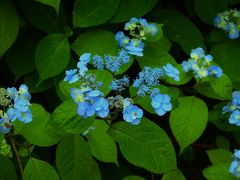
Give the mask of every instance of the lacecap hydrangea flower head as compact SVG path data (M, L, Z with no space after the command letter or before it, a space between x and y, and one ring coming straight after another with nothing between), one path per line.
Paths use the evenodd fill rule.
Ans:
M118 32L115 37L120 47L118 53L115 55L106 54L102 56L97 54L85 53L80 56L76 69L67 70L64 80L71 84L80 81L82 85L78 88L71 88L71 96L74 102L78 105L77 114L82 117L85 118L96 116L99 118L114 120L113 119L119 116L119 112L122 112L123 120L133 125L137 125L140 123L143 116L143 110L134 103L134 98L124 97L124 91L128 91L128 89L131 84L131 79L126 75L118 75L119 70L123 65L127 64L134 55L139 56L143 56L143 51L144 45L143 40L146 40L150 36L155 36L158 31L157 27L153 24L148 23L145 19L132 18L125 26L124 30L127 31L129 36L124 35L122 31ZM161 94L159 90L156 86L159 86L162 78L170 77L179 82L179 70L169 63L162 67L146 67L139 73L137 78L133 80L133 86L137 91L137 96L148 96L151 100L151 104L156 113L160 116L162 116L173 108L170 100L170 96L166 94ZM111 96L105 98L103 93L99 89L104 83L97 81L94 74L89 73L88 68L89 63L93 67L100 71L105 70L111 72L114 78L109 86Z
M145 40L150 36L154 36L157 34L158 30L157 26L155 24L149 23L148 23L146 19L140 18L131 18L131 20L125 24L124 30L125 30L128 35L126 35L123 31L119 31L115 36L115 38L118 42L119 46L125 48L129 54L139 56L143 56L144 40Z
M28 87L24 84L23 84L19 87L18 91L15 87L4 89L5 88L0 88L0 132L4 134L6 134L10 131L12 127L12 123L16 120L18 120L25 123L28 123L32 121L32 114L30 108L29 108L31 104L30 103L31 96L29 92L28 91Z
M227 33L228 33L228 37L231 39L235 39L239 37L240 25L240 11L239 11L235 9L230 9L232 10L225 11L221 13L220 13L215 17L214 22L215 27L219 28L223 30Z
M191 50L190 57L187 61L183 61L182 63L182 67L185 72L189 72L189 71L193 72L194 77L200 79L204 78L205 77L212 76L218 78L220 78L221 77L223 73L222 69L218 66L213 64L213 59L212 55L208 54L206 55L204 50L203 49L199 47L200 48L193 49Z

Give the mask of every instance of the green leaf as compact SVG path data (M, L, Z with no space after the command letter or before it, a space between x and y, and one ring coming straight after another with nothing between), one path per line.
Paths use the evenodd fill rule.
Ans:
M222 68L224 73L227 74L232 81L234 88L240 88L240 78L239 80L240 72L240 67L238 61L238 60L240 56L240 41L228 41L220 43L219 43L213 46L210 53L214 57L214 61Z
M144 15L150 11L155 5L157 2L157 0L147 0L149 1L141 0L121 0L118 8L116 12L109 22L113 23L117 23L127 21L129 21L130 18L135 17L140 17Z
M108 71L104 70L89 70L89 73L94 74L96 78L96 81L101 81L103 84L104 85L100 88L98 89L101 91L106 95L111 91L109 87L111 82L112 82L113 78L112 74ZM74 83L70 84L67 82L63 80L59 82L59 88L64 100L69 98L71 97L70 92L71 87L80 88L82 83L79 81L78 81Z
M119 122L112 125L109 131L110 135L119 143L120 149L124 157L131 163L135 165L143 168L154 173L163 173L176 168L176 158L174 150L171 142L166 133L158 126L149 120L143 117L140 124L136 126L130 124L126 122Z
M40 78L39 79L38 85L44 80L59 74L60 73L65 69L69 61L70 57L70 50L67 38L65 35L61 34L51 34L42 39L38 45L38 46L35 53L35 61L36 67L39 73Z
M65 30L64 30L67 25L66 18L67 20L66 15L63 8L61 8L57 16L57 14L55 9L49 6L47 6L39 2L30 0L23 0L19 1L20 4L24 14L29 22L35 27L48 34L55 33L65 33ZM48 1L46 0L39 0L42 1ZM55 1L57 0L53 0L51 1Z
M92 164L93 160L92 159L90 150L88 145L83 138L79 135L73 135L75 136L70 136L63 139L60 142L57 148L56 153L56 163L58 171L62 180L74 180L85 179L89 176L92 169Z
M77 134L82 133L88 129L93 122L94 121L94 117L84 118L78 115L77 112L77 104L74 103L72 99L68 99L70 100L64 102L57 107L54 111L52 115L52 125L60 130L73 134Z
M52 127L50 123L51 123L50 115L41 105L37 104L32 104L31 109L31 110L33 117L31 122L27 124L21 125L18 124L15 126L17 133L23 135L26 140L30 143L39 146L49 146L53 145L57 143L61 137L61 134L57 131L56 131L55 127Z
M231 99L232 91L232 83L228 76L224 74L219 78L212 77L208 78L200 83L195 85L196 90L201 94L207 97L220 100L229 100Z
M59 10L59 7L61 0L36 0L39 2L43 4L45 4L51 6L55 9L57 14L58 14Z
M224 136L219 135L219 136L216 137L216 144L218 148L227 149L227 151L230 147L230 143L228 139L229 138L227 138Z
M37 46L37 44L39 40L39 34L34 33L34 35L30 37L28 33L27 37L25 34L20 34L19 38L16 41L13 45L7 52L5 58L8 65L10 69L15 76L15 80L16 80L23 75L33 71L35 69L34 58L34 53Z
M91 151L94 157L99 160L105 162L110 163L114 163L118 164L117 157L117 149L115 143L111 137L107 133L107 131L109 127L103 120L95 120L93 124L91 125L96 128L93 130L87 135L88 143L91 149Z
M16 180L18 179L17 176L14 165L13 164L11 160L4 156L0 155L0 180Z
M161 49L157 46L146 46L144 49L144 56L142 57L136 57L137 60L139 64L142 69L146 66L159 67L160 67L167 64L168 63L172 63L170 64L176 65L177 64L175 60L168 52L163 49Z
M180 146L180 153L182 153L185 148L199 138L205 129L207 124L208 116L208 109L206 104L201 99L191 96L185 96L187 97L179 98L179 107L171 111L170 118L170 126L172 131Z
M17 13L14 7L10 4L8 0L1 0L0 5L0 46L0 57L8 50L15 40L17 36L18 32L19 25L19 21Z
M77 38L73 43L71 46L71 47L75 53L79 56L80 56L84 53L89 52L93 54L94 55L103 55L107 54L116 55L119 49L117 42L114 37L114 35L112 32L105 30L94 30L90 31L87 31L83 33L79 36Z
M155 48L157 48L163 50L167 52L169 51L172 45L170 41L164 36L162 36L161 39L157 40L159 41L154 41L148 42L147 40L146 45L147 46L149 46L154 49Z
M76 0L74 5L73 16L73 23L74 27L87 27L102 24L104 23L112 17L117 9L118 8L119 0L100 0L102 1L96 0L92 0L88 1L82 0Z
M178 169L171 171L164 174L161 180L176 180L174 179L181 180L186 180L186 179L182 173L179 169Z
M203 170L203 174L206 179L211 180L221 180L219 179L228 180L236 180L236 177L235 177L231 174L229 172L230 163L219 163L221 164L216 164L208 167Z
M48 163L44 161L33 158L30 158L24 170L24 172L23 179L26 180L37 180L35 179L42 180L47 180L45 179L52 180L59 180L59 177L55 169Z
M200 19L204 22L208 24L213 25L214 21L214 16L215 18L217 14L226 10L227 10L227 1L221 0L204 0L206 1L198 0L194 0L194 4L195 10Z
M168 38L173 41L178 43L187 54L189 54L193 48L201 47L205 50L205 46L203 37L201 33L198 29L190 20L180 13L176 11L170 10L160 10L153 14L153 16L159 24L160 23L164 24L163 29L163 31L167 38Z
M132 176L127 176L122 179L123 180L145 180L145 178L139 176L131 175Z
M136 89L132 86L130 86L129 90L131 98L132 97L136 96L134 99L133 98L134 102L135 103L139 105L144 108L144 109L150 113L155 114L156 114L152 106L151 105L151 101L150 96L143 96L145 97L137 96L136 97L137 92ZM162 85L156 87L160 90L160 93L164 94L168 94L171 98L171 102L174 103L177 99L179 95L180 92L178 88L174 87L170 87Z
M39 92L44 91L50 88L54 85L53 82L53 78L50 78L42 82L40 85L36 86L38 82L39 78L38 72L36 70L28 74L24 75L24 83L28 85L29 87L29 92L34 93L35 93Z
M232 83L230 79L227 75L223 74L220 78L213 78L215 77L210 78L210 82L211 86L215 93L216 93L222 97L224 101L225 100L230 100L232 95Z
M227 163L231 163L232 161L232 153L230 151L223 149L215 149L207 151L207 154L212 164Z

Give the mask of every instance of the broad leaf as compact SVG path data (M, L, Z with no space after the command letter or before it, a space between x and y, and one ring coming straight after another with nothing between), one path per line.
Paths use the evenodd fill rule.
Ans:
M1 0L0 5L0 57L4 54L7 49L12 45L16 38L18 33L19 23L19 21L17 13L15 9L10 3L8 0Z
M43 4L45 4L51 6L55 9L57 14L58 14L59 10L59 7L61 0L36 0L39 2Z
M104 23L112 17L117 9L119 1L120 0L87 0L89 1L83 0L76 0L74 5L73 16L73 23L74 27L87 27L97 25Z
M201 48L205 49L205 46L203 37L201 33L198 29L190 20L180 13L176 11L170 10L159 10L161 11L156 11L153 15L157 22L164 24L163 29L163 31L167 38L168 38L173 41L178 43L187 54L189 54L192 48L203 47Z
M117 157L117 149L115 143L111 137L107 133L107 131L109 127L103 120L95 120L93 124L92 125L95 129L93 130L87 135L88 143L91 149L91 151L94 157L99 160L105 162L110 163L114 163L118 164Z
M42 180L47 180L45 179L52 180L59 180L59 177L55 169L48 163L44 161L33 158L30 158L24 170L24 172L23 179L26 180L37 180L35 179Z
M83 33L79 36L77 38L73 43L71 46L71 47L75 53L79 56L80 56L84 53L88 52L93 54L94 55L104 55L108 54L115 55L117 54L119 48L117 42L114 38L114 34L112 32L105 30L93 30L91 31L87 31Z
M67 38L65 35L61 34L51 34L42 39L38 45L38 46L35 53L35 61L36 67L39 73L40 78L39 79L38 85L44 80L59 74L60 73L65 69L69 61L70 57L70 49Z
M218 65L222 68L224 73L227 74L232 81L234 88L240 88L240 78L239 80L240 72L240 67L238 62L240 55L240 41L227 41L225 42L219 43L212 47L211 52L210 52L213 56L214 57L214 61L218 63Z
M157 1L158 0L147 0L149 1L141 0L120 0L120 3L118 8L116 12L109 22L114 23L129 21L130 18L135 17L140 17L144 15L150 11L155 5Z
M119 143L120 149L124 157L131 163L135 165L146 169L149 171L156 173L163 173L171 170L176 168L176 158L174 150L171 142L166 133L158 126L149 120L143 117L140 124L136 126L130 124L126 122L119 122L112 125L109 131L110 135Z
M161 180L175 180L173 179L182 180L186 180L186 179L182 173L179 169L177 169L172 171L171 171L164 174Z
M219 179L228 180L236 180L236 177L235 177L231 174L229 172L230 163L219 163L221 164L216 164L208 167L203 170L203 174L206 179L213 180L221 180Z
M57 131L56 131L55 127L52 127L50 123L51 123L50 115L41 105L37 104L32 104L31 109L31 110L33 117L31 122L27 124L22 125L16 124L15 128L19 135L20 134L24 136L24 137L29 143L40 146L49 146L53 145L57 143L61 137L61 133Z
M199 138L202 134L206 127L208 118L208 109L206 104L202 100L192 96L187 96L185 97L179 98L179 103L178 108L175 109L171 111L170 118L170 126L172 131L180 146L180 153L182 153L185 148Z
M17 176L14 165L13 165L12 161L8 158L4 156L0 155L0 179L3 180L16 180L18 179Z
M229 151L224 149L215 149L207 151L208 156L212 164L227 163L231 163L232 161L232 152Z
M65 138L60 142L57 148L56 153L56 163L60 176L62 180L75 180L84 179L91 175L90 173L92 169L92 164L93 160L92 159L90 150L87 143L85 141L80 135L74 135Z
M200 19L204 22L208 24L213 24L214 22L214 16L215 18L217 14L226 10L227 10L227 1L221 0L222 1L216 0L204 0L206 1L198 0L194 0L194 4L195 10Z

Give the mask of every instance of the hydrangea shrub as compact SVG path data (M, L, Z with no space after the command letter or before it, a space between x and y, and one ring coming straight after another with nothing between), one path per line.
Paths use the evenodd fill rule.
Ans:
M240 175L240 78L240 70L239 66L240 48L239 34L240 28L240 0L202 0L182 1L132 0L96 1L74 0L68 1L54 0L26 0L16 1L0 0L0 175L0 179L61 179L65 180L86 179L121 179L125 180L132 179L212 179L238 179Z

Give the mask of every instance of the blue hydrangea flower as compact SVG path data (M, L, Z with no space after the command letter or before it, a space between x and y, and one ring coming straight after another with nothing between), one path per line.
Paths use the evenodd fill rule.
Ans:
M221 77L223 73L222 69L218 66L213 65L209 67L208 74L210 76L214 76L218 78L220 78Z
M93 90L90 88L80 88L82 89L75 88L71 88L71 96L76 104L78 104L78 106L77 113L81 116L85 118L93 116L96 114L100 117L104 118L105 117L108 115L109 111L109 102L105 99L103 98L103 94L101 91L97 90Z
M93 104L94 110L95 108L96 113L99 117L104 118L108 116L109 112L109 103L106 99L102 98L100 98L96 100Z
M83 102L79 102L78 105L77 113L84 118L90 117L94 115L95 114L95 110L93 106L92 106L90 102L86 101L81 101Z
M179 70L174 67L170 64L169 63L165 66L163 66L163 68L165 72L166 75L172 78L176 81L179 81L179 74L180 74Z
M229 123L231 124L235 124L236 126L240 126L240 111L236 110L234 111L233 111L229 119Z
M134 125L138 125L140 123L141 119L143 116L143 111L135 105L129 104L131 105L126 106L126 107L123 111L123 118L125 121L130 123Z
M11 100L13 100L17 98L18 96L18 92L16 88L14 87L10 88L7 88L7 92L8 92Z
M64 81L66 81L71 84L72 83L73 83L79 80L79 77L77 73L77 69L73 69L71 70L67 70L66 73L66 77L65 75Z
M204 51L203 49L199 47L200 48L193 49L191 50L190 57L193 59L200 59L204 57L205 56Z
M238 177L240 177L240 150L235 150L233 157L233 162L231 164L229 168L229 172L235 176Z
M238 160L234 160L231 164L229 170L230 173L237 177L240 177L240 161Z
M8 118L12 121L10 122L13 122L20 117L21 117L21 113L18 109L10 108L7 110L7 114Z
M85 53L81 55L79 59L79 63L78 61L77 66L79 69L80 76L81 74L83 77L88 70L87 65L89 62L91 58L91 54L89 53Z
M172 105L170 101L170 96L165 94L160 94L161 93L157 94L153 94L150 96L151 100L151 104L155 111L159 116L162 116L172 109Z

